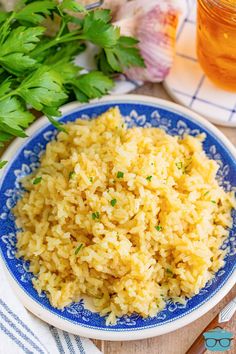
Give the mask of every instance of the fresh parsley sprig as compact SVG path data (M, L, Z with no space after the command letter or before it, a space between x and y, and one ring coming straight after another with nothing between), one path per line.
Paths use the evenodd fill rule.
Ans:
M21 0L16 7L15 11L9 12L0 12L0 147L15 136L26 137L25 130L35 118L34 114L29 111L28 106L44 113L57 128L63 130L62 125L54 118L60 116L59 108L64 103L76 99L81 102L86 102L91 99L100 97L109 92L113 86L113 74L121 72L127 67L145 65L136 46L138 41L134 38L121 36L119 29L111 24L111 15L109 10L97 10L89 11L74 0L66 0L59 2L55 0ZM98 47L98 54L96 58L98 70L86 73L74 63L75 56L85 50L87 41ZM50 34L46 24L48 20L57 28L54 34ZM6 163L2 161L0 168Z

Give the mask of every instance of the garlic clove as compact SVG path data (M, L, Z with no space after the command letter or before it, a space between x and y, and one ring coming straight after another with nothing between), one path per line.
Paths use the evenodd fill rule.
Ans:
M134 0L129 2L119 10L116 16L118 20L115 24L119 26L122 34L137 37L140 42L138 46L145 61L146 68L132 68L127 70L126 73L129 78L133 80L137 80L155 82L162 82L168 74L173 63L176 33L180 11L179 2L175 0L149 0L147 5L143 0Z

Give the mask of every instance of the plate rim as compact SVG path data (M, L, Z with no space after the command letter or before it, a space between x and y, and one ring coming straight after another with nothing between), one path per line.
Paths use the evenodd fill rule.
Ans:
M204 303L186 315L166 324L144 329L139 329L131 331L119 330L113 331L90 328L75 324L58 316L38 303L19 286L5 262L2 253L0 259L8 279L16 294L24 306L38 317L56 327L74 334L101 340L111 340L115 341L124 340L134 340L148 338L171 332L192 322L202 316L218 303L230 290L235 285L236 272L235 268L232 273L220 289ZM106 96L101 99L92 100L90 103L82 104L78 102L72 102L61 107L62 116L70 114L80 109L88 107L98 103L103 104L112 102L119 103L131 102L141 104L148 104L159 105L166 109L170 109L188 116L190 120L197 122L211 132L222 143L227 150L227 153L232 154L236 162L236 149L232 143L228 139L228 138L208 121L189 109L178 104L154 97L141 95L130 94L126 95ZM26 140L18 138L13 141L2 156L2 159L10 159L18 148L23 148L28 139L32 139L32 137L38 133L38 130L50 125L46 117L42 116L25 131L30 135ZM4 181L4 176L8 173L8 169L12 166L9 163L9 167L0 171L0 182Z

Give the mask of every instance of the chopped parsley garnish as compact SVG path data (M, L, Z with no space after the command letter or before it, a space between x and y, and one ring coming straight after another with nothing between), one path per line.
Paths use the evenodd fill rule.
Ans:
M112 199L110 203L113 207L116 205L117 201L116 199Z
M35 185L39 184L42 180L42 177L36 177L33 181L34 186Z
M95 220L100 218L100 216L99 212L93 212L92 215L92 219Z
M191 166L192 162L192 161L184 167L184 173L190 172L188 170L188 168Z
M206 191L204 194L204 196L208 195L209 193L209 191Z
M178 169L182 169L183 167L183 163L181 162L179 162L175 164Z
M118 171L117 176L117 178L123 178L124 177L124 173L120 171Z
M89 180L92 184L93 181L93 177L90 177Z
M153 176L148 176L147 175L146 180L151 181L152 177Z
M155 229L158 231L162 231L162 226L158 225L154 227L156 228Z
M211 199L211 203L216 204L216 201L212 200Z
M82 248L83 246L83 244L81 244L76 248L75 253L76 256Z
M73 171L72 170L69 174L69 180L74 178L76 175L77 174Z
M166 271L167 274L169 275L173 275L173 273L171 269L167 268Z

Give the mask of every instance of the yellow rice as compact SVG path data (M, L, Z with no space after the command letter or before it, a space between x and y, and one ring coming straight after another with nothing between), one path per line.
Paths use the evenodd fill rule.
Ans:
M155 128L135 128L127 129L117 107L113 108L95 120L90 121L78 120L65 126L67 133L60 132L56 140L49 143L38 170L22 182L27 191L14 209L18 225L24 229L17 236L18 256L30 261L30 270L37 276L33 283L38 292L45 291L53 307L62 308L85 294L91 296L97 309L102 315L109 314L107 322L113 324L118 316L136 312L144 317L153 316L165 306L166 299L170 298L180 301L197 293L224 263L224 253L219 249L228 233L226 227L230 227L232 222L230 213L235 201L232 193L226 193L216 182L217 163L206 156L202 147L203 135L196 137L186 136L182 139L168 135L163 130ZM38 183L34 184L36 177L43 177Z

